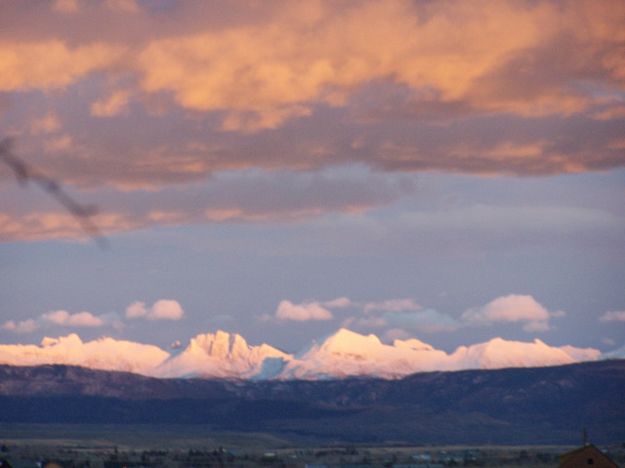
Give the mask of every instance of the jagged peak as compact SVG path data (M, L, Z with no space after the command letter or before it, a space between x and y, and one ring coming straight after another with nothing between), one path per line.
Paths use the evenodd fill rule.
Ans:
M76 333L56 338L44 337L39 345L30 344L0 345L0 362L12 365L31 365L60 363L105 369L119 369L166 377L195 376L238 378L322 378L330 376L369 375L393 378L424 370L453 370L475 368L542 366L600 359L601 351L591 348L578 348L570 346L551 346L538 339L531 341L513 341L497 337L485 342L467 346L459 346L454 353L449 354L417 339L395 340L392 345L383 344L375 334L364 335L345 328L341 328L312 345L305 354L289 355L265 343L251 347L241 335L220 330L213 333L199 334L189 340L187 347L172 354L156 346L104 337L84 343Z
M240 335L235 333L230 333L222 330L218 330L214 333L207 333L199 334L190 339L189 344L185 351L194 352L202 352L217 357L226 357L242 351L249 351L249 346L244 338Z
M76 333L72 333L67 335L56 338L48 337L44 337L41 341L40 346L45 348L46 347L51 347L62 344L74 344L79 345L84 344L82 340Z
M415 338L405 339L407 340L395 339L393 342L393 346L400 349L409 349L419 351L432 351L434 350L433 346L429 344Z

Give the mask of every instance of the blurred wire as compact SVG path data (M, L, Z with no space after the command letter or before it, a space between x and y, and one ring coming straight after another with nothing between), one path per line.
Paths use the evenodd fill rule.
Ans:
M83 205L75 200L63 190L62 186L58 182L32 167L22 160L12 154L13 139L9 138L0 139L0 159L6 163L13 171L20 185L24 186L30 181L38 185L64 206L69 213L79 222L82 228L88 236L92 238L100 247L104 248L108 247L108 241L101 233L98 227L91 219L98 211L97 206L91 205Z

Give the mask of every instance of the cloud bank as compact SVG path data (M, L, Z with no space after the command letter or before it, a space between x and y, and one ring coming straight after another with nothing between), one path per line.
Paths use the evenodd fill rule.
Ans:
M386 328L390 335L402 336L411 332L437 333L455 331L464 327L473 326L489 326L495 324L521 324L524 331L530 333L545 332L551 329L550 319L559 318L566 314L562 311L550 311L529 295L510 294L496 298L483 306L470 308L461 313L458 317L429 308L423 307L412 298L390 299L384 301L360 303L349 301L350 305L361 310L362 314L349 316L343 320L343 326L354 326L360 329L381 329ZM615 320L612 315L604 314L610 320Z
M54 310L44 313L35 319L17 320L7 320L0 327L4 330L20 334L32 333L40 329L52 327L77 328L95 328L110 327L117 330L123 329L125 325L118 313L113 312L97 315L87 311L73 313L66 310ZM129 320L142 319L153 321L174 321L181 320L184 315L184 311L178 301L170 299L159 299L149 308L144 302L136 301L130 304L125 310L125 318Z
M341 167L364 167L376 174L408 174L436 171L493 176L525 176L602 171L625 166L625 109L624 7L620 2L548 0L534 1L423 2L395 0L388 2L315 2L306 4L229 2L223 6L175 3L167 7L131 2L49 2L28 8L16 1L2 9L4 22L21 27L0 29L0 118L7 133L18 138L17 153L50 176L85 192L97 188L121 198L126 194L142 198L143 203L119 202L105 208L97 221L107 230L130 230L153 225L308 218L333 211L353 213L390 203L408 192L389 188L373 193L357 185L334 184L334 197L323 195L328 181L316 176L295 198L275 196L285 178L276 173L315 175ZM0 237L5 240L75 237L79 233L58 210L33 208L12 193L12 203L0 207ZM219 193L227 193L220 202L189 203L197 194L170 197L171 192L225 173L263 170L271 182L256 189L253 201L239 196L236 186L220 187ZM1 168L0 185L7 187L9 171ZM268 206L277 200L296 200L291 206Z

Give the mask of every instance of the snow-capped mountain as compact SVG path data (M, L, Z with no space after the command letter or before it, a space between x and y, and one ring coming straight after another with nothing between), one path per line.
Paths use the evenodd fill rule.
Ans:
M46 364L56 364L75 365L95 369L124 371L147 375L160 364L169 357L169 353L156 346L121 340L106 337L84 343L77 334L71 334L64 337L56 338L44 338L39 346L35 345L0 345L0 363L19 366L32 366Z
M340 378L348 376L373 376L385 378L396 378L417 372L440 370L486 369L512 367L531 367L564 364L598 359L600 354L599 350L568 347L552 347L539 340L532 342L507 341L500 338L495 338L485 343L459 347L452 354L448 354L416 339L402 340L395 340L392 345L383 344L376 335L365 336L346 329L341 329L318 344L313 344L309 350L289 362L279 377L284 378L312 379L325 378Z
M196 335L185 347L170 353L156 346L108 338L84 342L75 334L55 339L45 337L40 345L0 345L0 364L21 365L59 364L76 365L94 369L127 371L155 377L193 377L239 379L302 379L313 380L354 376L367 376L394 379L418 372L523 367L551 366L618 356L608 353L604 356L596 349L567 346L555 347L538 340L531 342L508 341L498 337L483 343L459 347L451 354L416 339L396 340L391 344L385 344L375 335L364 335L342 328L295 355L288 354L266 344L251 347L241 335L222 331Z
M395 340L393 345L383 344L378 337L372 334L365 336L343 328L318 343L314 343L310 348L290 361L279 376L281 378L312 379L325 378L341 378L349 376L375 376L385 378L397 378L421 370L437 370L447 355L444 351L436 350L430 346L417 340Z
M161 377L206 377L229 378L262 378L267 363L273 360L280 362L290 360L291 356L271 346L264 343L258 346L250 346L240 334L231 334L220 330L215 333L200 334L191 339L187 347L179 353L171 356L150 372L151 375Z

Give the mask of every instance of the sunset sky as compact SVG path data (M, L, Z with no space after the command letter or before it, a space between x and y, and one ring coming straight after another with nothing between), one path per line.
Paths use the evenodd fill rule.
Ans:
M200 2L108 0L7 1L0 2L0 138L12 138L11 154L61 184L74 201L100 209L92 219L105 236L109 246L101 249L62 205L34 183L20 184L8 164L0 164L0 343L39 343L43 337L77 333L85 339L108 336L166 346L200 333L222 329L242 334L252 343L269 342L290 352L342 326L385 339L416 337L446 350L496 337L611 350L625 345L625 1L283 1Z

